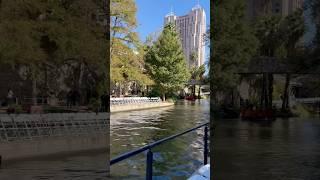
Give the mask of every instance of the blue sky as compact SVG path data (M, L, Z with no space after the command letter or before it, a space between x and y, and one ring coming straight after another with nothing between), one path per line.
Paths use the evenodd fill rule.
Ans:
M136 0L137 8L137 16L138 26L136 30L139 34L140 39L144 42L146 38L149 34L154 33L161 30L163 26L164 22L164 16L171 12L171 8L177 16L185 15L189 13L193 7L199 3L204 9L206 14L206 18L207 28L210 24L210 0ZM205 52L206 60L204 61L208 61L209 52L209 48L207 46Z
M172 7L175 14L179 16L187 14L199 1L200 5L205 9L206 15L206 21L209 26L210 22L210 0L136 0L137 6L137 15L138 25L137 32L139 33L140 39L144 42L147 35L154 32L159 31L163 26L164 16L170 12Z

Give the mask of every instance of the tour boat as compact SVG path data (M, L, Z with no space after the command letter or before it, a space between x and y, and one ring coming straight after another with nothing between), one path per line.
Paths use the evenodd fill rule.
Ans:
M242 120L273 120L275 119L274 115L273 110L269 109L255 109L257 110L251 109L245 109L241 110L240 116Z
M193 96L188 96L184 99L191 101L195 101L197 99Z

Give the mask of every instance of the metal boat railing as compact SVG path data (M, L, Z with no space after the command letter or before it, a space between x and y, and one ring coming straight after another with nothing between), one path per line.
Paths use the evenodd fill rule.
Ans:
M208 127L209 123L205 123L203 124L198 126L190 129L178 134L173 135L168 137L149 144L140 148L123 154L117 157L113 158L110 162L111 166L119 162L141 153L145 151L147 151L146 160L146 180L152 180L153 168L153 155L152 148L181 136L194 131L200 128L204 127L204 138L203 136L204 143L203 160L203 164L207 164L208 162L208 131L209 131Z
M161 102L161 99L158 97L125 97L123 98L110 98L110 105L119 105L136 104L140 104L153 103L157 103Z
M10 115L6 114L0 114L0 141L11 141L32 139L41 137L54 136L80 135L87 134L93 134L97 133L106 134L108 131L107 127L109 122L107 113L50 113L46 114L14 114Z

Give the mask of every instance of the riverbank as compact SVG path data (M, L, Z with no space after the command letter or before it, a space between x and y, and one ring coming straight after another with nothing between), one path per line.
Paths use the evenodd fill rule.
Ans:
M7 142L1 142L0 150L1 162L0 162L2 167L10 163L14 163L23 160L37 159L46 157L50 157L67 156L79 154L89 152L109 152L108 148L109 142L107 135L101 133L101 134L70 136L52 137L48 137L36 138L31 140ZM108 155L110 153L105 153Z
M136 104L120 105L116 105L110 106L110 111L111 113L122 112L129 111L142 110L156 108L158 108L172 106L175 104L172 102L160 102L158 103L146 103Z
M1 162L4 164L11 162L15 162L27 159L34 159L40 157L63 156L67 154L71 156L80 152L108 150L107 148L109 144L109 122L108 113L48 113L46 114L4 114L0 115L0 150Z

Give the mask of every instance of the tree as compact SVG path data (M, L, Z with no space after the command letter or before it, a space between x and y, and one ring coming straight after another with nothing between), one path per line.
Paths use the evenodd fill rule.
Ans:
M96 0L53 1L39 0L22 1L16 0L8 1L2 1L0 15L0 30L2 35L0 38L0 62L19 66L24 66L28 68L28 76L33 82L33 96L34 104L36 104L36 98L40 93L47 94L50 88L53 92L58 92L62 91L61 78L66 80L71 76L72 82L63 82L72 88L81 88L85 86L92 86L93 89L97 90L98 84L105 83L106 79L107 64L106 60L108 56L106 55L107 45L104 26L97 21L99 14L103 9L102 3Z
M291 14L284 19L282 28L284 33L281 34L285 37L285 39L284 44L287 56L286 55L286 60L285 64L287 64L289 70L298 71L299 68L301 68L299 65L300 63L298 62L298 66L296 62L299 61L299 46L298 48L297 45L300 39L301 39L305 32L305 24L304 20L303 11L302 9L298 9L292 14ZM282 108L283 112L289 108L289 94L288 90L291 77L291 76L288 72L286 75L286 80L283 95Z
M297 44L303 35L305 31L304 18L302 9L298 9L293 13L284 18L275 15L261 17L255 24L255 33L260 43L259 51L259 56L277 57L279 59L278 63L282 63L286 65L288 71L292 70L297 69L295 64L297 60L297 56L298 50ZM264 90L267 92L268 96L265 102L269 108L272 106L273 79L273 75L269 73L267 77L264 73L263 78L267 83L263 83L268 85L268 89ZM290 79L290 73L286 73L286 79L285 86L283 94L283 99L282 110L287 110L289 102L288 90Z
M318 49L320 46L320 2L317 0L309 0L308 2L309 6L311 9L313 21L316 27L316 34L314 40L314 44Z
M136 14L137 8L134 0L111 0L111 41L110 45L111 57L111 80L114 84L118 84L118 89L121 91L122 84L126 85L130 82L136 82L143 85L148 85L152 84L152 83L149 77L145 72L143 57L144 55L144 47L139 41L138 34L134 31L137 25ZM122 92L117 92L120 94Z
M190 67L191 80L195 81L194 82L194 84L192 86L192 96L195 96L196 90L196 85L195 83L199 75L199 70L197 66L196 67L198 56L196 52L192 52L190 55L190 60L189 69Z
M214 1L212 7L213 16L211 26L212 24L211 31L212 35L210 38L211 47L210 72L211 84L210 82L211 96L211 102L216 104L212 104L212 109L218 103L217 98L218 94L221 93L226 94L234 91L235 87L239 84L239 77L237 73L251 58L255 54L257 47L257 41L245 17L245 7L244 0L230 0L228 1Z
M200 82L198 92L198 97L201 98L200 96L201 90L201 84L205 82L204 77L203 77L205 73L206 69L205 70L205 65L200 65L202 66L198 67L198 74L197 78L199 81Z
M255 34L259 41L260 42L259 53L260 56L265 56L272 57L276 56L276 50L283 45L284 38L282 29L281 28L281 16L272 15L270 16L264 16L259 18L255 23Z
M198 57L196 52L192 52L190 55L190 60L189 69L190 67L191 80L195 81L192 87L192 95L195 96L196 92L196 82L198 82L202 83L203 74L205 73L205 65L200 65L202 66L197 67L197 61ZM198 96L200 99L201 84L199 84Z
M174 25L169 23L164 28L161 34L155 43L149 49L145 56L146 66L149 73L151 77L154 81L156 85L160 90L162 92L163 100L165 100L165 94L167 93L176 91L184 87L190 77L190 73L188 71L184 54L183 53L181 42L179 38L179 35Z

